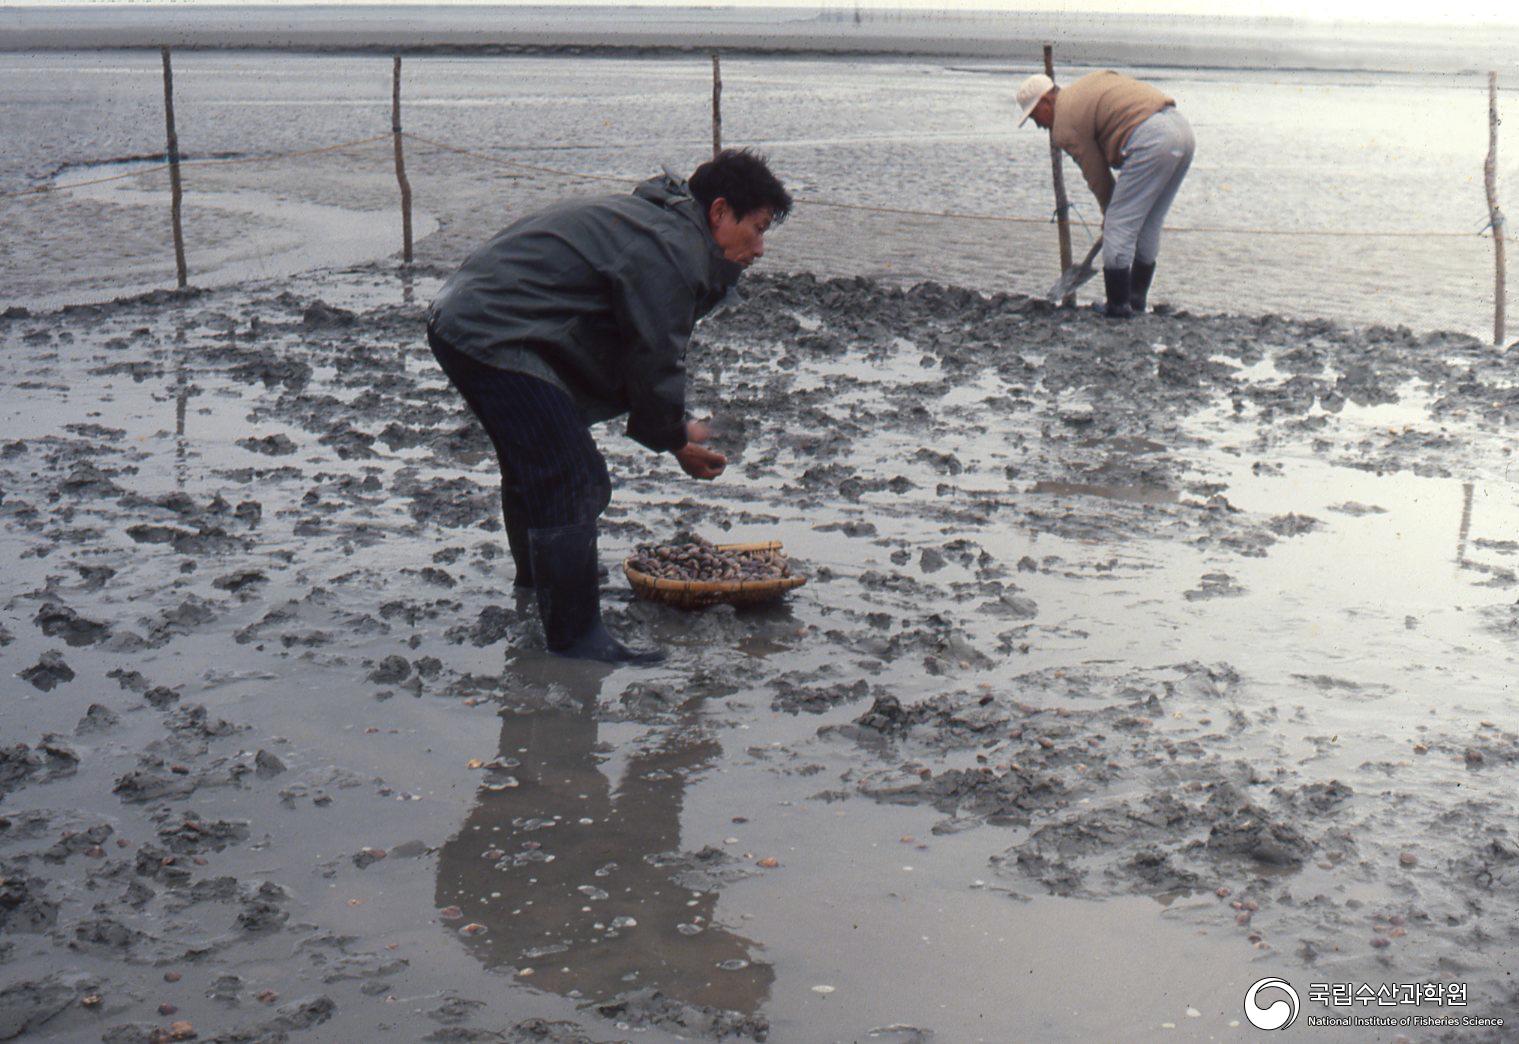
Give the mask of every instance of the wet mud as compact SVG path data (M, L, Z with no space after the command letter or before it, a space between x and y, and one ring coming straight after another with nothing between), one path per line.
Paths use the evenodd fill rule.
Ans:
M597 431L617 485L603 528L604 599L611 626L667 646L666 667L615 671L545 657L530 595L514 593L490 446L432 362L421 336L422 305L445 272L375 266L282 285L149 297L1 318L8 432L0 449L0 535L11 567L0 608L5 734L0 750L0 1039L139 1041L400 1038L455 1041L667 1039L1004 1039L1020 1025L1056 1039L1115 1033L1135 1011L1111 1001L1066 1016L1032 996L990 1012L969 978L973 951L947 943L940 982L872 994L818 957L867 917L930 891L994 919L1078 909L1110 911L1109 931L1206 940L1226 984L1190 1023L1175 997L1145 1000L1130 1033L1221 1034L1251 980L1467 983L1471 1014L1512 1014L1519 846L1508 816L1519 742L1510 678L1518 645L1509 436L1519 412L1513 363L1467 336L1167 310L1123 325L1019 296L797 276L752 276L743 305L704 322L691 349L692 399L732 462L721 481L699 487L607 426ZM720 542L779 539L810 584L770 609L685 612L631 600L619 561L686 531ZM880 845L915 853L924 871L886 887L869 867Z

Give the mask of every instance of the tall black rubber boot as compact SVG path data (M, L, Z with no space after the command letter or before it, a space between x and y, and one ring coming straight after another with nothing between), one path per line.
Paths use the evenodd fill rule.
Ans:
M1147 309L1147 297L1155 271L1156 265L1154 261L1146 263L1136 260L1132 267L1129 300L1133 313L1137 315L1144 314Z
M663 661L664 653L658 650L633 650L622 644L607 631L600 615L595 524L582 524L529 531L532 573L548 650L564 657L612 663L647 664Z
M530 588L534 587L530 542L525 510L519 498L512 492L503 489L503 514L509 549L515 565L514 586L518 588Z
M1120 319L1132 318L1134 314L1130 304L1131 284L1131 272L1129 268L1104 268L1104 278L1107 301L1104 314L1109 318Z

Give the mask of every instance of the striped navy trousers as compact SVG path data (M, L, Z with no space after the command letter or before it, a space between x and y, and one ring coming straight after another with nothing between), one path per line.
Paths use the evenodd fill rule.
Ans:
M439 364L483 426L496 451L501 471L503 513L508 531L594 523L610 501L611 487L607 466L574 402L565 391L541 379L489 366L453 348L429 329L428 342Z

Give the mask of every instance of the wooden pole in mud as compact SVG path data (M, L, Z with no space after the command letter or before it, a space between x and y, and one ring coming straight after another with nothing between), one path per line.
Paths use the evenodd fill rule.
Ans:
M713 77L712 104L712 124L713 156L714 160L721 152L722 128L721 103L722 84L720 70L720 59L717 51L711 54Z
M398 54L394 56L393 69L392 125L396 174L401 194L403 237L403 262L409 264L413 259L413 243L411 197L411 188L405 172L400 111L401 77L402 57Z
M182 187L179 164L180 160L174 114L170 48L164 45L161 49L164 82L168 161L170 166L172 227L176 261L177 285L179 289L187 288L187 270L182 229Z
M1069 203L1064 184L1062 154L1051 136L1050 150L1051 154L1053 184L1056 203L1057 228L1061 269L1062 274L1072 266L1073 261L1069 222ZM1053 82L1054 74L1052 45L1046 43L1043 47L1045 73ZM1063 307L1074 307L1076 301L1074 291L1064 297L1061 303Z
M1502 347L1506 334L1506 295L1505 220L1498 202L1496 180L1498 118L1497 99L1497 72L1490 72L1488 77L1489 95L1489 148L1484 165L1484 176L1495 254L1495 290L1494 345Z

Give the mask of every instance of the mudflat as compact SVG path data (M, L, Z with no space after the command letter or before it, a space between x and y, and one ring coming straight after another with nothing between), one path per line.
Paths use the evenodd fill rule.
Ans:
M1507 815L1519 745L1509 684L1517 638L1509 434L1518 408L1508 360L1465 335L1169 311L1120 324L1025 297L794 274L751 277L744 305L702 323L691 353L694 404L712 410L729 473L699 487L609 427L598 432L618 485L603 528L604 598L614 627L670 649L665 666L613 672L545 657L530 600L513 594L490 447L428 355L421 309L446 270L385 265L258 284L0 318L7 422L0 457L5 745L0 750L0 1040L278 1039L581 1040L702 1038L928 1040L1217 1035L1238 1024L1249 983L1280 974L1308 1001L1310 983L1460 983L1466 1006L1414 1005L1393 1013L1503 1016L1515 1009L1510 972L1519 854ZM780 539L810 584L770 609L687 612L632 601L617 563L681 530L721 541Z

